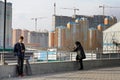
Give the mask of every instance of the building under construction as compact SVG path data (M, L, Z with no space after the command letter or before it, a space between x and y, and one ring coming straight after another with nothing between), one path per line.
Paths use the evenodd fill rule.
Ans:
M92 27L96 28L98 24L104 24L104 21L105 17L107 21L108 18L106 18L111 16L96 15L91 16L81 15L75 15L75 17L73 16L69 17L71 16L64 16L60 15L62 16L57 15L53 15L52 18L52 26L55 31L55 29L56 27L61 26L67 26L67 23L71 21L73 21L73 23L76 19L80 18L84 18L83 17L88 19L89 23L89 28L94 28ZM114 16L113 18L115 18ZM117 20L116 19L116 21L117 21ZM110 23L111 23L111 22L110 21Z
M55 30L51 32L50 33L49 35L51 35L49 36L49 47L55 47L64 50L64 49L67 50L67 49L70 49L74 47L74 43L75 43L75 41L80 41L85 50L96 50L96 49L103 49L103 31L107 29L112 25L117 22L117 19L115 17L107 16L106 17L105 16L104 17L99 15L98 16L93 16L94 17L84 16L82 15L82 17L78 16L78 18L73 18L71 17L71 20L69 16L69 20L67 20L67 16L65 20L67 20L67 21L64 21L64 20L60 20L64 22L60 24L59 21L57 19L60 19L60 18L53 18L57 20L54 20L54 23L56 23L54 25L55 26ZM60 17L60 16L54 16L54 17ZM63 26L59 26L59 24ZM64 18L61 18L61 19L64 19ZM69 21L68 23L67 21ZM57 24L58 22L59 24ZM56 25L58 25L56 26ZM52 36L50 37L50 36ZM63 16L62 16L63 17ZM77 16L76 17L77 17ZM50 44L51 43L51 44Z

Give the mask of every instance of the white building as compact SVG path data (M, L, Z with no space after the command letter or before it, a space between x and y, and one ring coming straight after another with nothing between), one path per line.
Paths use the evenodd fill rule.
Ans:
M5 47L7 48L11 48L12 44L12 3L7 3L6 12L6 38L5 45L6 43ZM2 1L0 1L0 48L3 48L3 40L4 26L4 2Z
M117 50L120 49L120 46L119 45L117 47L115 43L118 43L119 44L120 43L120 22L119 22L113 25L114 25L103 31L103 50L106 50L106 51L111 51L111 52L114 51L114 52ZM116 42L114 43L114 42Z

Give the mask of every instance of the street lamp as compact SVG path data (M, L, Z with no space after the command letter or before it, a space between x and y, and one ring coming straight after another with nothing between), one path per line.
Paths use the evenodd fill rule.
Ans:
M5 45L6 39L5 41L6 33L6 4L7 0L4 0L4 31L3 36L4 34L3 43L3 51L5 51Z
M6 4L7 0L4 0L4 26L3 30L4 28L3 32L4 30L3 35L3 52L1 56L1 63L4 64L5 64L4 57L5 46L6 38L5 40L6 34Z

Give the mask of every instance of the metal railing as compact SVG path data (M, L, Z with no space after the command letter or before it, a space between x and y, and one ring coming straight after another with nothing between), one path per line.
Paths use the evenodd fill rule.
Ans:
M35 53L38 55L34 56L36 55L34 54L30 61L35 62L53 62L56 61L54 62L59 61L61 62L62 61L75 61L76 59L77 52L76 54L76 52L72 52L60 51L57 52L53 51L47 51L43 53L42 52L42 51L37 52L39 53ZM86 53L86 59L83 60L95 60L110 59L119 59L120 58L120 54L119 51L115 52L116 51L111 51L103 53L103 51L91 51L87 52L86 50L85 55ZM52 53L54 54L51 54ZM43 54L45 55L42 55Z
M69 61L75 61L76 59L76 57L77 53L75 52L59 51L55 52L57 51L39 51L29 52L29 51L24 55L26 55L25 59L28 59L30 63L34 63L45 62L54 62ZM111 50L107 51L97 51L94 50L90 51L85 51L86 57L87 58L83 60L95 60L110 59L120 59L120 54L118 49L118 51L114 50L116 51ZM0 59L0 63L3 64L7 63L7 64L11 63L15 63L17 62L16 58L13 53L14 52L0 52L0 57L1 55Z

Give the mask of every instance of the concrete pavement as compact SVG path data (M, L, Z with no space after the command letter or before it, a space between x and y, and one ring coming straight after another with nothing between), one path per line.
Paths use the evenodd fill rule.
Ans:
M45 74L39 75L25 76L21 78L20 77L16 78L17 77L13 78L5 78L1 80L120 80L120 67L113 67L111 68L106 68L96 69L88 70L74 71L65 72L59 73Z

